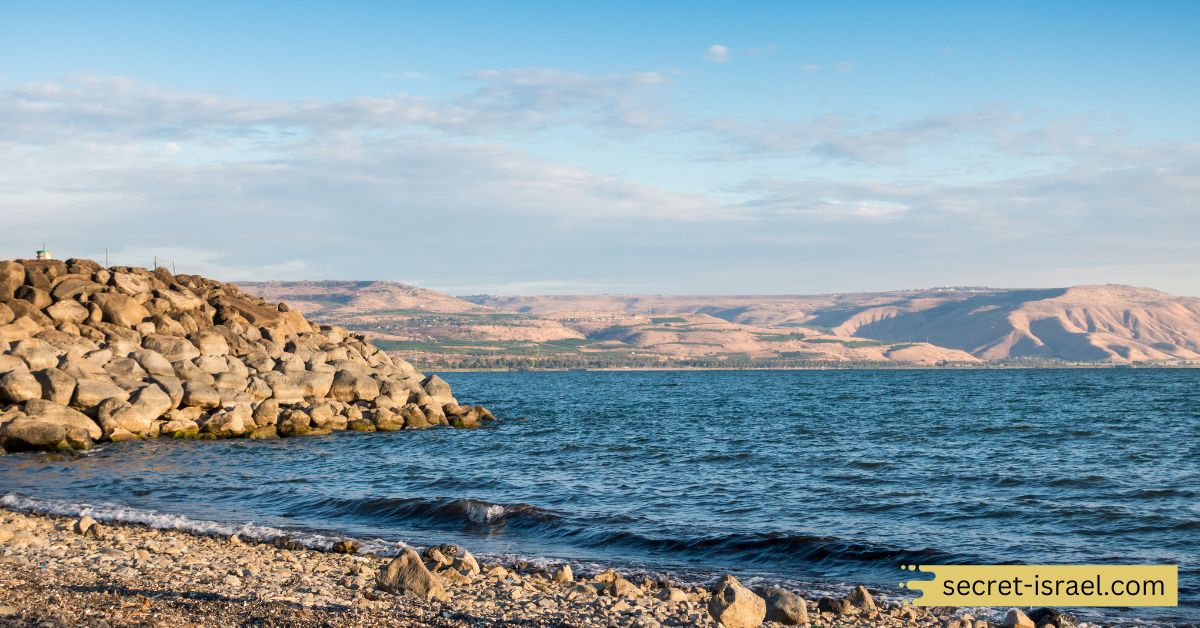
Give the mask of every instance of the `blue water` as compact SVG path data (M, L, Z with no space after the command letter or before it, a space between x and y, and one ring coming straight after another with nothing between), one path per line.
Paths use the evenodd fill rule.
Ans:
M40 455L0 456L0 491L10 503L54 507L85 503L113 512L170 514L195 522L216 522L413 543L456 542L484 555L511 554L670 572L698 580L726 570L750 577L784 581L814 591L832 591L859 581L893 592L905 563L1178 563L1181 571L1181 607L1099 612L1110 618L1170 621L1200 620L1200 371L1194 370L1069 370L522 373L445 373L459 399L485 404L504 420L489 429L359 434L271 441L157 442L108 445L80 460Z

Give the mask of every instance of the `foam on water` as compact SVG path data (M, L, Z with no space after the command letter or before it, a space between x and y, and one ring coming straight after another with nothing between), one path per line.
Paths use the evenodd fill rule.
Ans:
M347 537L326 535L300 531L286 531L276 527L257 525L251 522L238 523L198 520L175 514L157 512L111 503L90 503L43 499L9 493L0 498L0 506L16 511L74 517L87 515L103 523L119 523L143 525L150 528L162 530L175 530L209 536L227 537L235 534L246 540L267 542L285 536L306 547L328 550L333 543ZM383 554L395 553L409 546L402 542L388 542L377 539L359 539L365 551Z

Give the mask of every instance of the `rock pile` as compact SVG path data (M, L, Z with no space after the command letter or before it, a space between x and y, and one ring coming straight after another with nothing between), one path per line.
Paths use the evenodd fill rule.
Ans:
M335 430L389 431L446 425L471 429L495 418L484 407L459 405L446 382L435 376L425 377L404 361L388 356L359 335L338 327L310 324L298 311L245 294L235 286L193 275L173 275L166 268L103 267L89 259L0 261L0 451L86 449L96 442L166 437L187 438L270 438L328 433Z

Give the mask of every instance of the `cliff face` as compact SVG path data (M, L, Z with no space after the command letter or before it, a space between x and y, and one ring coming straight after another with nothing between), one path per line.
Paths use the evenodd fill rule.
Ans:
M102 267L91 260L0 261L0 448L11 450L86 448L97 442L160 437L263 438L328 433L334 430L376 431L448 425L473 428L494 417L484 408L459 406L443 379L420 375L408 362L384 354L359 335L334 326L310 324L299 311L243 293L238 287L194 275L173 275L163 268Z

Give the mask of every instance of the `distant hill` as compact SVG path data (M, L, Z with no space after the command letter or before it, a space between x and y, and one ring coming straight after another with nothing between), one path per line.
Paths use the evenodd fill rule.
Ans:
M1008 361L1041 362L1175 363L1200 360L1200 299L1175 296L1144 288L1114 285L1032 290L1005 290L976 287L820 295L661 296L649 295L452 296L399 283L379 282L280 282L240 284L249 293L290 303L312 318L363 331L385 348L404 351L426 367L762 366L771 367L835 365L979 363Z
M986 360L1026 357L1053 358L1076 361L1163 361L1200 359L1200 299L1174 296L1154 290L1120 285L1078 286L1065 289L1008 291L940 301L906 301L866 308L854 313L834 329L835 333L889 340L900 338L923 338L940 346L961 349Z

